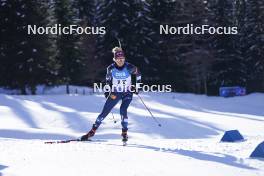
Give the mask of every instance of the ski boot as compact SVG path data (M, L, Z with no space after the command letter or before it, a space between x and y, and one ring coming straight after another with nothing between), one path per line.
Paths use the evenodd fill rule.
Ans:
M122 138L123 146L126 146L127 144L128 138L127 133L127 129L122 129L122 134L120 135L124 138Z
M97 126L96 128L94 124L92 128L87 134L86 134L82 136L80 140L82 141L86 141L90 140L90 138L94 136L97 129Z

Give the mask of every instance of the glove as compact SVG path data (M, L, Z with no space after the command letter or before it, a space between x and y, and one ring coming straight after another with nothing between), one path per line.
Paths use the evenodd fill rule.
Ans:
M105 98L109 98L108 97L110 93L111 92L104 92L104 93Z

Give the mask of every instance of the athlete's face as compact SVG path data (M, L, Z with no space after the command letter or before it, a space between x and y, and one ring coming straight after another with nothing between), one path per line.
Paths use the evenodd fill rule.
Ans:
M124 65L125 59L124 57L116 57L115 60L116 64L120 67L122 67Z

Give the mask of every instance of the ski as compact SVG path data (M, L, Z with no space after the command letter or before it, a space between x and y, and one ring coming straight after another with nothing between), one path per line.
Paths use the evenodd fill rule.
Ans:
M81 142L79 141L84 142L86 141L82 141L79 139L71 139L69 140L65 140L51 141L47 141L43 143L46 144L56 144L65 143L76 142L74 141L79 142ZM89 140L85 140L88 141L93 141L91 139L87 139Z
M70 140L65 140L49 141L45 141L44 144L60 144L64 143L77 142L105 142L105 140L96 139L94 140L90 139L83 141L80 139L68 139ZM127 139L122 139L122 144L123 146L127 146Z

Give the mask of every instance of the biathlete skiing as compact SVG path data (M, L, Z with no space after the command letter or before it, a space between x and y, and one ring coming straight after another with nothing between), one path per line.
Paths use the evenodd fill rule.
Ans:
M98 116L90 131L86 134L81 137L81 141L85 141L88 140L95 135L97 129L98 129L102 122L111 111L116 104L121 100L120 112L121 118L122 132L121 134L123 143L126 143L128 139L127 130L128 132L128 119L127 110L131 102L133 97L133 93L138 94L137 83L141 82L141 76L140 72L137 67L127 62L125 56L124 52L121 47L115 47L112 51L114 56L113 59L114 63L113 63L107 67L106 80L106 85L109 86L111 91L104 93L106 100L102 112Z

